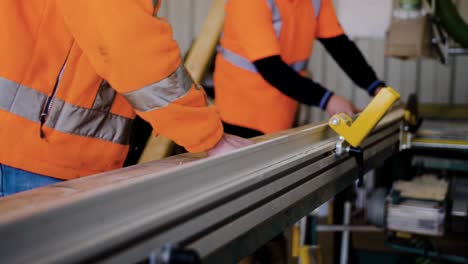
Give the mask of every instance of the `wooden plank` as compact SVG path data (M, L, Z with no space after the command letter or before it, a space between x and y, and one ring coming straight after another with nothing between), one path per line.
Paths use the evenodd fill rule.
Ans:
M156 137L152 135L148 138L147 142L138 162L138 164L149 162L155 160L159 160L169 156L171 156L175 143L171 140L165 137L160 135Z
M190 52L186 58L185 65L195 82L201 82L204 75L209 65L211 57L215 50L222 28L224 16L224 0L214 0L208 15L202 27L202 30L195 42L194 42ZM170 154L173 144L169 139L160 136L158 137L150 137L140 158L139 163L141 163L161 159ZM187 4L189 2L183 0L179 0L181 5ZM171 13L171 8L169 8L169 13ZM174 17L178 14L174 13Z
M224 18L224 0L214 0L209 12L202 27L201 32L192 46L191 51L186 60L185 65L188 70L191 74L193 79L197 82L201 82L209 65L211 57L215 52L218 41L222 30Z

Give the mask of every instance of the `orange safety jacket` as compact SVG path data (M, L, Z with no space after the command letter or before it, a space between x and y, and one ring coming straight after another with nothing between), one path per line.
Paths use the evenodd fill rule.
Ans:
M194 83L182 65L178 46L173 39L170 26L165 20L151 16L157 11L150 0L85 0L77 1L31 0L25 1L1 0L0 8L0 163L32 172L62 179L71 179L114 169L121 167L129 149L129 140L132 123L136 113L152 124L155 132L168 137L193 152L206 150L214 146L222 136L223 131L219 115L214 107L207 107L206 96L202 88Z
M307 66L315 38L328 38L337 36L344 33L338 21L333 7L332 0L229 0L225 8L226 14L223 32L216 60L214 76L214 83L216 98L216 104L224 121L231 124L257 130L266 133L270 133L283 130L292 127L297 107L297 101L285 95L262 78L252 62L268 57L278 55L297 72L303 73Z

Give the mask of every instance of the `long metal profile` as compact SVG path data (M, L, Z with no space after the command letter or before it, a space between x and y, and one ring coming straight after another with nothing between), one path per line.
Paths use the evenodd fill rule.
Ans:
M411 142L411 146L414 148L429 149L439 149L458 150L467 151L468 149L468 141L453 141L445 140L447 141L440 140L424 139L416 138Z
M127 174L135 175L133 179L75 194L62 201L55 201L43 195L40 199L35 199L36 190L23 194L23 198L31 197L30 202L38 207L13 208L15 196L0 199L0 263L68 263L87 262L132 263L144 259L167 243L172 243L196 249L206 263L232 263L256 249L287 227L355 181L356 162L346 154L338 158L334 152L337 136L323 123L268 141L262 142L227 155L200 160L158 172L152 172L150 164L144 164L92 177L122 177ZM403 110L397 109L387 115L363 144L367 170L373 168L398 149L400 123L403 116ZM73 188L73 181L55 185L49 188Z

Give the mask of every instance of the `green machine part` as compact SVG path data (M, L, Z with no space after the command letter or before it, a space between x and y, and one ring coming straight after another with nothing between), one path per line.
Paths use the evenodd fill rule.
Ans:
M422 6L422 0L399 0L399 5L401 9L412 11L410 10L420 10Z
M449 35L458 43L464 48L468 48L468 25L463 19L460 15L453 1L449 0L436 0L436 14L439 18L442 25Z

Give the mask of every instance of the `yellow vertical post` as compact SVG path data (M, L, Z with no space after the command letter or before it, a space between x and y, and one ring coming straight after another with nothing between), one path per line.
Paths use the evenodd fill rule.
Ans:
M300 263L303 264L311 264L310 250L309 246L302 246L300 249Z
M300 228L297 224L292 227L292 256L296 258L299 257L300 253Z

